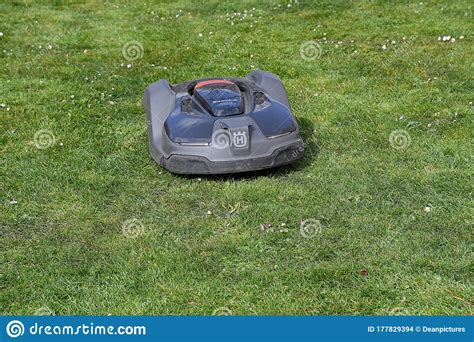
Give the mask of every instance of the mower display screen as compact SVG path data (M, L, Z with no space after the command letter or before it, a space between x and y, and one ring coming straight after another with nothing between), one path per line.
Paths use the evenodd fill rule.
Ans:
M239 88L235 83L227 81L206 81L197 84L194 90L194 96L203 107L211 114L218 117L241 114L243 109L241 92Z

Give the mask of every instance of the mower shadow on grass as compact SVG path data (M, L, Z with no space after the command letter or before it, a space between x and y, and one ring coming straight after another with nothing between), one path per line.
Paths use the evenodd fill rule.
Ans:
M320 148L316 140L316 136L317 128L315 128L312 122L304 118L298 118L298 123L300 131L300 134L304 144L304 154L303 158L298 161L294 166L299 170L311 165L316 158L320 152Z
M298 122L301 137L304 143L304 152L303 157L294 164L279 166L273 168L255 171L230 174L186 175L175 174L175 176L185 179L195 179L199 178L203 179L220 181L235 180L234 181L255 179L261 177L284 177L293 172L302 170L311 165L316 158L320 151L320 147L316 144L315 133L315 129L311 121L299 117ZM295 151L295 153L303 153L300 151Z

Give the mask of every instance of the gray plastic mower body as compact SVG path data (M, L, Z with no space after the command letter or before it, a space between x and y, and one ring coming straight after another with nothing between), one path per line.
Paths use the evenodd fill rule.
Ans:
M179 174L214 174L244 172L264 169L291 163L303 156L303 143L300 137L298 126L293 117L286 93L281 81L277 76L267 72L257 70L242 78L215 78L191 81L171 86L167 80L159 80L146 88L143 101L147 116L149 147L152 158L169 171Z

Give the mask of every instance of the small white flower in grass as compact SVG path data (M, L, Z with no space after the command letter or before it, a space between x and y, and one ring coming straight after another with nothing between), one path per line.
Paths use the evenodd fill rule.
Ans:
M201 37L203 36L202 33L199 33L198 36Z
M207 215L212 215L212 211L210 210L208 210L207 213Z
M127 68L129 69L133 66L131 64L127 64Z
M3 35L3 32L0 32L0 37L3 37L4 33Z
M74 99L75 95L70 95L70 98L73 99Z
M383 50L387 50L387 46L384 44L382 47Z
M429 206L425 206L423 210L425 211L423 212L429 213L431 210L431 206L427 205Z
M9 203L12 205L14 205L18 203L17 201L13 199L13 201L12 199Z
M456 39L455 38L451 38L450 42L451 41L453 43L454 43Z
M464 36L462 35L458 38L460 39L464 39Z

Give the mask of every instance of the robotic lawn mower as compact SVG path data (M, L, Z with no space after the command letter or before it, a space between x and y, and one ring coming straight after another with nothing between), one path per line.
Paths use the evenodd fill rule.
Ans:
M292 115L288 99L280 79L275 75L262 71L254 71L243 78L213 78L196 80L171 86L166 80L160 80L147 87L143 99L143 104L147 113L149 145L151 156L166 169L176 174L215 174L244 172L264 169L291 163L303 156L303 143L300 137L298 126Z

